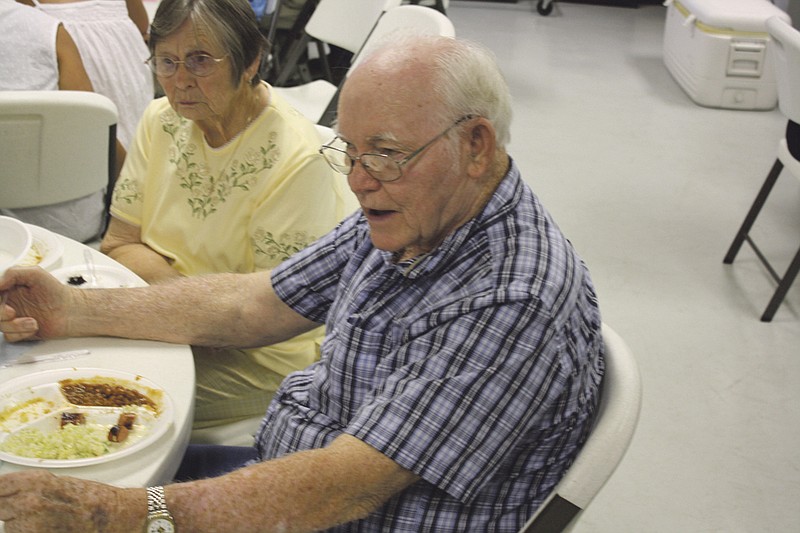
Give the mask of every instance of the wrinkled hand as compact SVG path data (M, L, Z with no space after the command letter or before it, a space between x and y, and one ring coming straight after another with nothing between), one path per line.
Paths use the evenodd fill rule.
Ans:
M0 293L7 293L7 305L0 309L0 329L9 342L65 336L67 332L68 309L71 303L71 295L75 290L65 286L45 271L38 267L30 268L11 268L0 280Z
M44 470L27 470L0 476L0 518L4 523L5 533L32 532L121 533L142 530L147 499L132 492L140 489L122 489L91 481L67 477L58 477Z

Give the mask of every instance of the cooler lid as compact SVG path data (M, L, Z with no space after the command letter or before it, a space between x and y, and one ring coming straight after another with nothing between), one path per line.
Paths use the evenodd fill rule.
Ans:
M695 16L698 22L720 29L744 32L755 32L766 33L765 21L772 16L779 16L791 24L791 19L785 12L766 0L674 0L674 4L681 4L690 14Z

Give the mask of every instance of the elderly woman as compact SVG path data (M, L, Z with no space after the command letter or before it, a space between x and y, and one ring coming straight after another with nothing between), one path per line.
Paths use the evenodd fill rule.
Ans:
M343 179L336 177L318 153L319 136L314 126L258 78L259 65L266 46L248 0L162 0L151 26L149 63L166 96L152 102L146 109L114 191L109 229L102 242L102 250L152 283L180 276L193 276L218 272L249 272L269 269L332 229L337 222L357 206ZM322 332L317 330L279 344L251 350L195 348L197 391L194 429L262 416L271 397L285 374L314 362Z

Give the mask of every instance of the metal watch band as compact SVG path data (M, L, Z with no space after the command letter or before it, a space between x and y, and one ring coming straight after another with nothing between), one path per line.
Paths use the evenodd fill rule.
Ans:
M167 516L172 519L172 516L166 505L164 488L161 486L155 486L153 487L147 487L148 507L148 516L158 515Z

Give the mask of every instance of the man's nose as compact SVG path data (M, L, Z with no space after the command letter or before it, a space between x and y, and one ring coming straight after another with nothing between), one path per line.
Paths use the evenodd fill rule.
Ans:
M348 176L348 183L351 189L355 193L379 189L381 182L370 175L360 160L356 160L353 164L353 168Z

